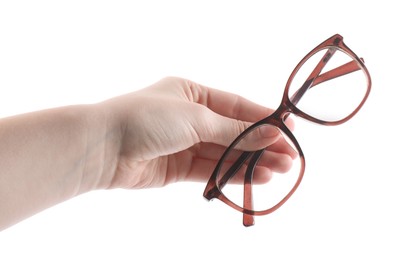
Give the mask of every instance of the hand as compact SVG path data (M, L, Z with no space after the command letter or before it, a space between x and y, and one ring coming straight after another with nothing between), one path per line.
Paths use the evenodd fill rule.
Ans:
M0 216L0 230L5 228L46 208L91 190L107 188L134 188L157 187L180 181L207 181L215 166L225 149L241 132L255 122L271 114L273 110L255 104L239 96L202 86L187 80L176 78L166 78L147 88L93 105L76 105L38 111L6 118L0 120L0 205L2 212ZM264 171L254 175L254 182L266 182L273 172L285 172L290 168L292 160L296 155L288 144L277 133L274 127L269 131L261 131L241 149L249 150L261 141L262 145L268 145L267 151L268 164ZM288 127L293 127L293 122L287 120Z
M166 78L151 86L133 93L108 100L102 104L110 114L110 120L115 121L121 136L121 146L117 161L117 165L109 179L111 184L105 185L111 188L135 188L158 187L179 181L207 181L215 166L225 149L241 132L253 123L271 114L273 110L255 104L239 96L203 86L185 79L177 78ZM284 172L290 169L292 160L296 155L289 145L275 133L268 133L269 151L271 155L272 164L264 176L254 177L267 181L273 172ZM287 120L287 125L292 128L293 120ZM266 140L262 135L262 143Z

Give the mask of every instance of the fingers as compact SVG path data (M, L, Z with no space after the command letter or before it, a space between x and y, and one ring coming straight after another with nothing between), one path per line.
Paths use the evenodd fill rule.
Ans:
M198 115L191 120L194 131L199 137L202 142L213 143L227 147L246 129L246 133L236 145L236 149L248 151L256 151L267 147L267 150L273 151L279 153L285 153L289 155L293 158L297 157L297 152L293 148L285 139L278 128L272 125L267 124L250 128L252 124L248 122L245 122L221 116L209 110L201 108L202 112L197 112Z
M225 151L225 147L218 145L207 143L202 143L199 145L199 149L194 148L194 155L192 159L194 163L191 164L194 165L196 161L204 160L202 161L208 164L201 170L207 172L202 180L207 180L214 169L218 161L222 155ZM290 170L292 164L292 160L291 156L285 153L274 152L270 150L266 150L258 162L258 165L264 167L273 172L284 173ZM230 166L237 160L241 153L241 151L232 151L226 159L225 163ZM195 175L199 175L202 171L198 171Z
M214 112L210 110L205 107L201 106L199 111L196 112L194 118L191 118L191 125L195 132L199 137L202 142L206 142L213 143L227 147L237 137L246 129L251 125L251 123L223 116Z
M238 95L216 89L210 88L188 80L185 80L185 86L184 90L191 101L204 105L214 112L227 117L249 122L255 122L269 115L274 112L274 110L261 106Z
M206 182L210 177L212 173L209 169L214 169L216 165L217 161L215 160L210 160L202 158L195 158L190 166L192 166L189 173L183 181L191 181ZM260 184L268 182L271 178L273 171L266 167L257 166L256 169L256 173L253 177L253 182L256 184ZM241 184L243 181L244 176L243 173L247 167L244 165L237 175L231 179L230 183Z
M221 156L225 150L242 132L251 127L252 124L272 114L274 110L261 106L238 95L207 87L185 79L175 78L167 78L158 84L158 94L169 90L168 85L177 85L177 91L172 95L189 103L182 111L184 111L192 134L199 137L199 149L194 148L194 154L189 165L189 173L184 175L186 180L207 181ZM271 125L265 125L259 128L254 128L236 145L235 149L251 151L267 148L259 161L256 168L255 182L263 183L270 179L272 172L285 172L289 170L293 159L298 155L285 140L279 129ZM292 130L295 123L289 118L285 123ZM238 156L239 151L235 156L232 152L226 163L233 163L233 158ZM190 107L191 102L196 104ZM185 163L185 159L183 162L179 161L180 164Z
M184 79L177 79L183 82L182 86L185 93L189 100L205 106L216 113L226 117L248 122L256 122L272 114L276 110L262 106L235 94L204 86L192 81ZM294 121L290 118L288 118L285 123L289 129L294 130Z
M195 158L190 173L184 181L192 181L205 182L209 179L212 172L208 171L208 169L214 169L216 165L216 161L203 159L201 158ZM263 184L268 182L272 177L274 171L269 168L262 166L256 166L255 174L253 176L253 184ZM243 165L242 167L236 175L227 182L233 184L242 184L244 180L244 174L248 165ZM225 167L230 166L230 164L226 164Z
M234 139L254 122L258 121L272 114L275 110L261 106L242 97L234 94L215 89L210 88L182 78L169 77L157 82L154 86L156 93L164 93L166 97L171 96L183 99L202 106L190 107L185 108L186 112L189 113L189 120L194 130L198 135L201 141L206 142L212 142L228 146ZM270 131L264 131L267 138L259 139L262 134L260 129L257 138L254 134L251 139L263 142L266 146L274 142L277 131L273 129ZM246 144L253 146L246 148L252 150L259 144L252 141ZM286 122L289 128L293 127L293 121L289 119ZM175 86L175 88L170 88L167 86Z
M298 152L293 148L291 144L288 143L285 139L286 138L279 138L276 142L271 145L272 146L267 147L267 150L272 151L277 153L281 153L289 155L292 159L296 159L298 155Z

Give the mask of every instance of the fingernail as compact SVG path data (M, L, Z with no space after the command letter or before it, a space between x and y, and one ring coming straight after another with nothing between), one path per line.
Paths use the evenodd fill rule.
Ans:
M259 132L260 130L260 133L261 137L265 138L269 138L276 137L280 134L280 132L277 127L269 125L263 125L265 126L261 126Z

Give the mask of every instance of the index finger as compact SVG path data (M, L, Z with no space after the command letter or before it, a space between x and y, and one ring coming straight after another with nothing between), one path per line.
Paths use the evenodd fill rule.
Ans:
M187 80L187 91L190 91L189 96L191 101L204 105L216 113L227 117L249 122L257 121L273 113L274 110L260 105L253 102L236 94L204 86L194 82Z
M187 86L188 86L187 91L190 91L189 96L192 101L204 105L216 113L227 117L249 122L256 122L272 114L276 110L265 107L255 103L239 95L204 86L192 81L186 80ZM294 123L292 119L288 118L285 123L290 129L294 129Z

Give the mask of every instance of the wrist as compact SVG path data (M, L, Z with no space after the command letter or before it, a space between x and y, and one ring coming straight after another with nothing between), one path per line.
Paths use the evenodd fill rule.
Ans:
M83 190L90 190L105 189L111 187L111 183L116 171L120 153L122 138L121 122L108 103L101 103L97 104L89 105L86 113L87 135L88 136L87 141L86 164L83 176Z

